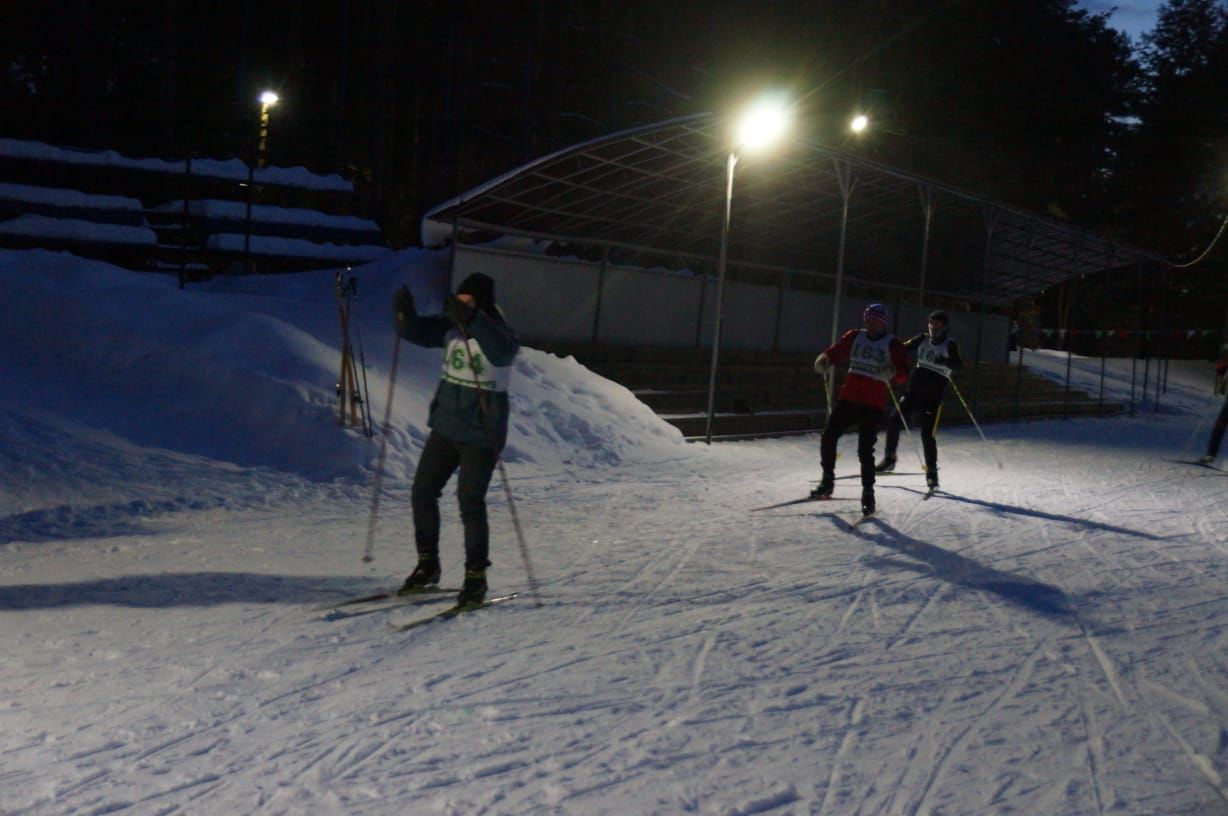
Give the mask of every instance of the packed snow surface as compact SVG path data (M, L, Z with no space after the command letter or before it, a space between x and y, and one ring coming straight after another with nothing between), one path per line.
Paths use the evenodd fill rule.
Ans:
M690 446L627 391L576 363L526 347L515 365L506 476L538 589L534 594L500 475L491 486L492 594L519 592L517 600L404 633L389 627L446 606L446 601L344 617L315 608L326 601L397 585L413 564L408 492L439 367L439 351L402 345L390 406L391 292L408 283L423 310L437 309L448 278L444 254L400 252L361 268L351 323L377 428L391 414L372 563L363 563L380 442L336 423L340 330L333 273L225 279L180 290L171 278L133 273L59 253L0 251L0 557L0 627L0 814L62 814L1191 814L1228 813L1228 473L1172 462L1201 453L1216 410L1208 362L1173 363L1158 408L1153 391L1132 416L990 425L939 430L942 491L927 500L912 442L902 441L901 474L879 479L877 516L855 527L856 500L747 511L806 494L818 474L816 437ZM451 491L445 495L444 584L460 581L461 532ZM1133 362L1108 360L1107 395L1128 398ZM1028 352L1024 362L1065 378L1065 356ZM837 475L856 471L853 439L845 438ZM1100 360L1073 360L1076 381L1098 376ZM837 482L840 500L859 495L855 478Z

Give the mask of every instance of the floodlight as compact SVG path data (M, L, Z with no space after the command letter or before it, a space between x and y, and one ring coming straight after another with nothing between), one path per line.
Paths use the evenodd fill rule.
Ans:
M279 95L272 91L265 91L260 95L259 99L262 104L267 107L275 105L279 100Z
M764 100L751 107L740 121L738 147L754 150L762 148L774 141L784 132L788 124L788 116L784 105L776 100Z
M868 127L869 121L867 116L863 114L857 114L852 120L850 124L850 130L855 133L861 133Z

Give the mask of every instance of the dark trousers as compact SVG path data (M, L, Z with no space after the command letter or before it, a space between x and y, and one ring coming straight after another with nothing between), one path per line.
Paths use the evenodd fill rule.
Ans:
M1228 427L1228 400L1226 400L1212 429L1207 452L1212 457L1216 457L1218 453L1226 427Z
M895 459L901 430L906 420L911 430L920 430L922 444L927 472L937 472L937 448L935 434L935 424L941 402L928 403L913 399L906 394L900 400L900 409L898 413L893 413L887 423L885 447L885 457Z
M856 426L858 433L858 455L863 489L872 489L875 482L875 472L874 449L877 439L878 428L882 418L882 410L873 407L841 400L837 402L822 434L821 441L821 466L824 479L833 478L838 438L849 429Z
M439 498L449 479L460 468L457 493L464 534L466 570L480 570L489 566L489 531L485 497L496 462L495 452L488 448L455 443L431 432L425 445L414 476L411 497L416 548L419 557L438 557L440 530Z

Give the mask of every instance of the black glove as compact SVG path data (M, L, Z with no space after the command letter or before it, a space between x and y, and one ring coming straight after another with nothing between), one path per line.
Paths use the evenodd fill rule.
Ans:
M445 315L460 326L464 326L468 324L476 311L474 307L462 301L453 295L449 295L445 298L444 307L444 311Z
M416 315L415 304L413 296L408 287L401 287L394 295L394 312L400 320L409 315Z

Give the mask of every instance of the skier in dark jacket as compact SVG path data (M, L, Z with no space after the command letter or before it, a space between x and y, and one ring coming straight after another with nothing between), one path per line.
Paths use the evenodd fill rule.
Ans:
M936 310L930 314L927 331L904 342L905 349L916 353L916 366L912 371L904 396L900 399L899 412L892 415L888 421L884 457L875 470L880 473L894 471L900 431L906 421L920 427L925 463L927 486L932 489L938 488L937 447L935 433L938 415L946 386L952 372L963 367L958 345L948 334L949 316L945 311Z
M494 281L488 276L477 272L468 276L444 303L445 316L418 316L411 291L403 287L393 298L398 336L416 345L444 348L442 377L430 406L429 434L415 472L411 497L418 564L402 586L403 594L438 585L441 575L439 555L440 516L439 499L446 484L459 467L458 498L464 530L465 574L457 605L479 604L486 598L489 536L485 497L495 465L506 441L509 415L508 384L519 342L496 305Z
M1209 465L1213 464L1218 455L1219 450L1225 431L1228 426L1228 400L1226 400L1219 413L1211 432L1208 444L1207 453L1198 460L1202 463ZM1215 393L1222 395L1228 392L1228 346L1226 346L1216 367L1216 378Z
M858 449L862 486L862 511L867 515L873 513L876 505L874 491L875 476L874 447L891 383L903 384L907 379L906 354L900 341L887 331L887 308L876 303L868 306L863 313L864 329L851 329L817 357L814 366L816 373L826 377L834 366L847 364L849 368L838 397L821 437L821 481L811 494L813 498L823 499L831 496L834 489L834 469L838 438L854 425L859 431Z

